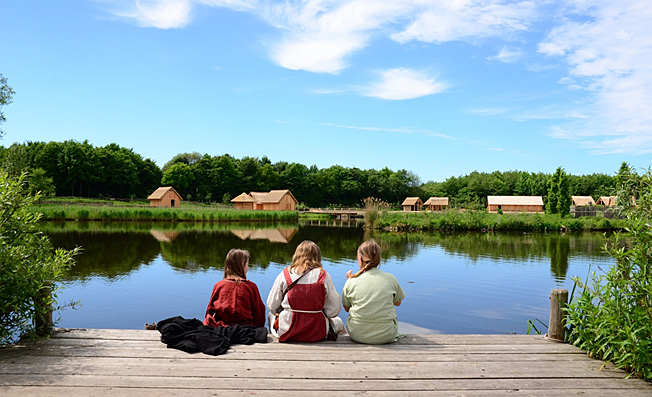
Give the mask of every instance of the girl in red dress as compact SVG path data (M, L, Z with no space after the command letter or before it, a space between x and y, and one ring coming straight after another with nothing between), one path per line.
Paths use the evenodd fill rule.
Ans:
M303 342L314 342L326 339L330 326L336 334L344 331L344 324L338 316L341 306L341 301L330 276L322 267L320 249L313 241L303 241L297 248L294 255L292 264L281 272L277 277L267 299L267 306L270 312L268 319L272 335L279 338L280 342L292 341ZM279 312L278 322L275 321L274 314Z
M204 325L215 327L221 326L242 325L264 327L265 323L265 307L260 296L258 288L256 284L246 279L250 255L247 250L231 249L226 256L224 268L224 279L215 284L206 312Z

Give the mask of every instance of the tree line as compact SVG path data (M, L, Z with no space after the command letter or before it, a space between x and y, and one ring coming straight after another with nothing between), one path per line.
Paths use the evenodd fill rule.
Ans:
M349 168L336 165L323 169L298 163L273 162L268 158L245 157L238 159L227 154L215 156L196 153L182 153L175 156L162 167L130 149L113 144L97 148L87 141L81 142L70 140L62 142L36 142L16 143L8 147L0 146L0 167L13 176L27 171L31 189L41 191L46 195L106 198L144 199L159 186L173 186L186 200L227 203L242 192L290 189L299 202L310 207L333 205L358 206L365 197L375 197L398 207L407 196L418 196L424 200L432 196L449 197L451 207L486 208L486 196L491 195L508 195L542 196L546 202L552 185L560 183L551 174L515 171L485 173L475 171L467 175L450 177L442 182L421 182L417 175L404 169L396 171L385 168L380 170ZM612 195L616 184L616 177L603 174L565 175L566 191L573 195L593 196Z

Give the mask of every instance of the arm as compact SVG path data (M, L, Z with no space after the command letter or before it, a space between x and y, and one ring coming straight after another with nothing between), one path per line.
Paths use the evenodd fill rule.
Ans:
M261 299L259 291L256 285L252 283L253 284L252 305L254 318L254 322L257 327L264 327L266 321L265 310L265 306Z
M282 302L283 298L283 290L285 287L285 282L284 277L281 272L277 277L269 293L267 300L267 307L270 313L277 313L281 307Z

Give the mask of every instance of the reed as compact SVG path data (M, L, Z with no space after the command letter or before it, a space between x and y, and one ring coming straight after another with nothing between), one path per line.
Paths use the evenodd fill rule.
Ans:
M227 221L295 221L299 218L297 211L254 211L213 208L209 206L197 206L189 208L167 208L120 206L105 206L81 204L56 204L40 203L31 206L29 211L42 214L41 219L46 220L102 221L179 221L202 222Z
M419 230L481 230L524 231L547 231L562 230L585 231L598 231L619 230L625 228L625 221L621 219L612 219L592 217L575 218L563 217L557 215L520 213L514 214L500 214L490 213L484 210L474 211L462 211L454 209L440 212L383 212L379 214L376 223L376 227L402 231Z

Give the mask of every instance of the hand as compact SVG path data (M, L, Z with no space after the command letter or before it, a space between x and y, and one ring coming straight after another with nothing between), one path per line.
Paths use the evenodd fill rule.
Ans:
M350 279L353 274L353 272L354 271L350 270L346 273L346 278L348 279L349 277Z

